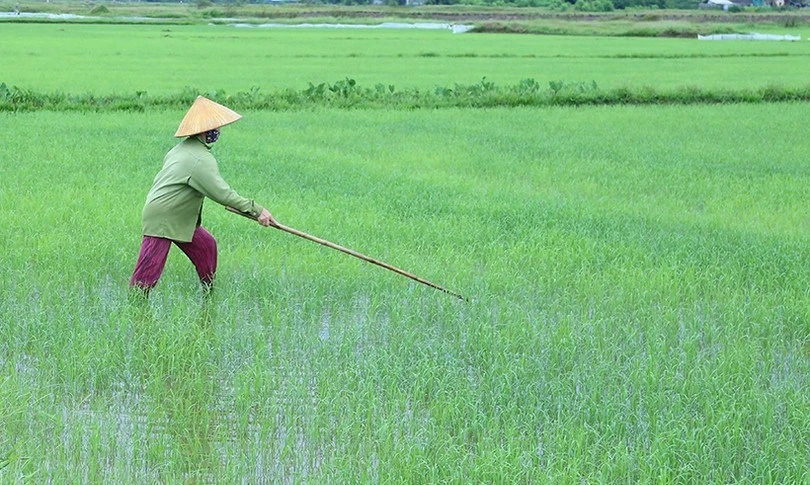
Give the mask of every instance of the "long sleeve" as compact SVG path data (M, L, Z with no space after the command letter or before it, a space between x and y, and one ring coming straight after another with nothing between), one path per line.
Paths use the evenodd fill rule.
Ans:
M250 199L243 197L230 187L220 174L216 161L213 157L206 157L198 161L191 174L188 183L190 186L206 197L224 206L229 206L257 217L261 214L263 208Z
M166 154L163 167L156 176L147 197L142 214L143 234L185 242L191 241L200 216L203 201L207 197L220 204L232 207L258 217L264 209L251 200L241 196L231 189L221 176L215 159L202 142L195 138L188 138L177 145Z

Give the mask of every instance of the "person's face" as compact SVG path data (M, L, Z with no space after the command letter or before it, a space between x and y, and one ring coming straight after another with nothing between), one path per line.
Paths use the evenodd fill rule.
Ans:
M204 140L206 144L211 144L217 141L220 135L220 130L215 128L206 132L203 134Z

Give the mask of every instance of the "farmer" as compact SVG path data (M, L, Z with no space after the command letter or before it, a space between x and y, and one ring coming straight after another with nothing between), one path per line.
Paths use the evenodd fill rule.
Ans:
M172 242L181 249L195 266L205 294L209 293L213 286L217 263L217 250L215 238L201 225L203 200L207 197L220 204L238 209L256 218L262 226L278 225L270 213L250 199L244 198L231 189L220 174L216 161L209 151L220 135L219 128L239 120L241 115L200 95L195 101L181 122L175 136L185 138L166 154L162 168L155 177L142 212L143 238L138 258L129 286L146 296L157 283L162 274Z

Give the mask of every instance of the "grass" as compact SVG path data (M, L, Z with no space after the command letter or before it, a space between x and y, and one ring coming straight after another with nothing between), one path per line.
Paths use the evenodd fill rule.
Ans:
M9 482L444 482L807 482L810 337L807 261L807 172L794 130L772 129L769 119L793 127L806 118L803 103L713 106L511 109L248 111L214 146L223 173L235 189L267 205L281 222L389 262L472 298L468 304L342 254L251 223L208 203L202 217L221 245L216 299L203 304L191 265L176 250L148 307L128 301L126 286L138 249L140 205L183 110L140 113L0 113L7 140L0 147L0 176L12 189L0 192L0 224L4 229L4 268L0 275L0 467L0 479Z
M372 88L360 86L351 77L331 83L312 84L304 90L289 89L273 93L261 93L257 88L247 92L227 93L221 90L213 93L204 93L210 98L238 110L250 110L297 111L323 108L412 110L417 109L514 107L668 105L696 105L715 104L797 102L810 100L810 85L803 88L791 88L768 86L758 89L704 89L689 87L672 90L659 90L646 87L603 90L594 83L573 83L553 80L546 89L533 79L525 79L515 86L498 86L485 78L472 85L456 85L452 87L438 87L431 91L412 89L397 91L395 86L378 84ZM27 112L41 110L91 112L112 112L119 111L142 112L158 109L180 109L190 105L199 93L190 88L168 96L150 96L142 91L132 95L115 95L99 96L89 93L75 95L64 93L39 93L0 83L0 111Z
M0 32L5 62L11 67L0 74L0 83L40 93L92 94L96 96L147 94L151 96L173 95L187 87L196 92L248 92L273 93L287 89L304 90L311 84L332 83L350 76L361 86L392 85L399 91L476 84L484 78L500 86L517 85L522 79L533 79L545 87L551 82L594 83L601 89L637 88L647 86L657 90L672 90L692 86L707 90L730 89L757 89L767 86L791 88L807 86L805 62L810 53L809 42L699 42L693 39L645 39L592 37L452 34L448 32L379 30L240 29L226 26L121 26L58 24L52 25L4 24ZM207 52L205 60L191 52ZM210 63L215 62L220 68L210 69Z
M721 105L402 109L338 109L318 105L284 111L243 109L244 119L224 130L214 149L225 177L238 191L269 207L281 222L401 267L472 299L468 304L366 263L235 216L208 202L202 220L219 241L220 270L214 300L203 300L192 267L176 249L148 306L130 299L126 288L140 242L140 206L185 108L171 103L135 111L0 111L5 143L0 144L0 224L3 243L0 302L0 482L323 483L389 482L512 483L636 482L687 483L803 483L808 481L810 338L808 244L806 149L795 127L805 124L806 105L798 102ZM648 85L674 90L788 90L804 86L805 43L701 43L679 39L648 39L454 35L433 32L245 30L203 26L5 25L0 31L6 69L0 81L26 92L100 96L140 92L156 98L190 90L269 93L352 76L362 87L379 83L423 90L476 83L485 75L500 86L536 78L542 87L591 85L643 93ZM206 63L184 52L208 51Z

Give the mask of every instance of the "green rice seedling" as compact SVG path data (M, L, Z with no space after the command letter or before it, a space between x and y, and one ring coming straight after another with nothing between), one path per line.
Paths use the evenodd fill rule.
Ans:
M666 90L692 85L704 89L755 89L770 85L793 88L807 85L805 62L810 48L807 42L702 42L692 39L501 35L455 35L447 31L240 28L224 25L167 25L4 24L0 32L5 64L0 83L37 93L49 93L56 97L85 94L101 98L105 96L144 93L153 96L173 95L188 87L193 94L252 92L271 93L287 89L305 90L308 86L350 78L365 87L394 85L398 91L477 84L484 78L498 86L515 85L524 79L534 79L543 86L554 81L595 84L604 89L645 86ZM190 52L206 52L206 59L202 59Z
M219 241L220 265L215 298L203 300L191 265L175 250L148 305L128 300L126 287L138 249L140 206L183 110L85 113L43 111L0 114L6 140L0 147L0 223L4 240L4 262L0 277L0 475L4 481L295 482L802 482L808 480L808 284L804 150L793 131L778 127L800 125L807 109L800 103L750 105L410 110L246 111L213 148L231 186L267 205L281 222L400 266L472 297L465 303L339 253L239 218L208 201L202 220Z

